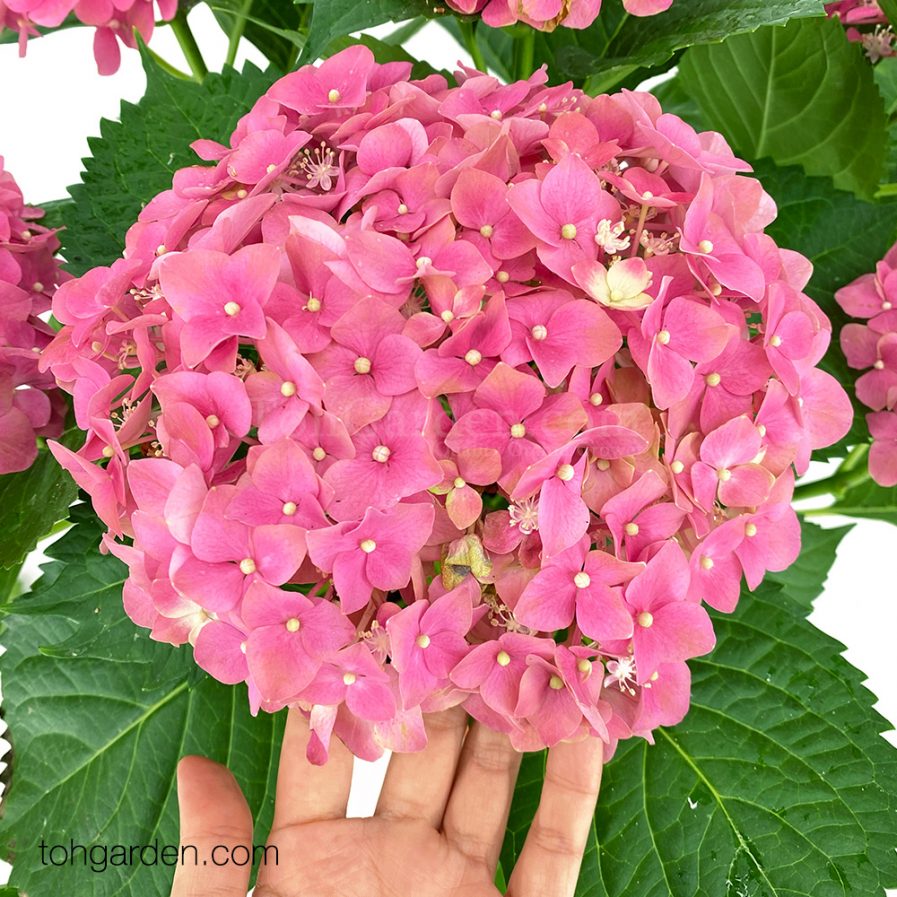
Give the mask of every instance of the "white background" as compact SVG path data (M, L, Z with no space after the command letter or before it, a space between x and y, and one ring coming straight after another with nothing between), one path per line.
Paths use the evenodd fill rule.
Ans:
M74 29L30 42L26 60L19 60L14 45L0 46L0 154L24 191L28 202L37 203L65 197L67 186L79 181L80 158L88 154L87 137L98 134L100 117L117 118L120 100L138 101L146 84L137 53L124 51L121 71L114 77L100 78L96 73L92 56L90 29ZM868 675L868 686L879 698L879 711L892 722L897 721L897 677L895 673L897 618L897 591L895 587L895 559L897 555L897 529L885 523L866 521L858 523L842 544L824 594L818 599L812 622L847 645L846 658ZM439 29L432 25L405 45L411 54L450 69L459 58L469 63L467 56ZM220 68L226 52L226 40L205 5L193 10L190 21L210 68ZM358 764L350 811L360 815L373 809L383 772L383 764ZM161 28L152 42L153 49L178 67L187 68L169 28ZM259 53L244 44L239 58L265 64ZM897 745L894 731L887 735ZM5 879L0 863L0 883Z

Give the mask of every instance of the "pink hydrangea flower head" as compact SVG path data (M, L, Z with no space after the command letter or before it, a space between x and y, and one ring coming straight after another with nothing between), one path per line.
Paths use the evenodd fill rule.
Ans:
M521 21L543 31L551 31L560 26L576 29L585 29L594 23L601 11L602 0L511 0L448 0L448 5L457 12L469 15L480 14L484 22L493 27L502 27ZM651 16L666 11L672 4L673 0L623 0L624 7L629 14L636 16Z
M48 311L56 289L66 279L55 256L59 243L54 232L40 226L42 210L25 205L21 192L12 175L4 169L4 158L0 155L0 475L27 469L37 457L39 436L57 436L62 432L65 409L62 395L55 389L54 378L39 370L39 356L51 340L54 330L38 316Z
M111 75L119 70L121 59L120 43L134 50L137 46L135 31L145 43L150 41L157 21L170 21L177 13L177 0L4 0L0 5L0 32L8 28L19 33L19 56L25 56L28 38L41 35L37 27L56 28L71 14L81 23L95 28L93 49L99 75Z
M871 410L866 419L872 441L868 464L871 477L882 486L897 486L897 430L894 423L897 418L897 272L894 247L878 264L875 272L862 275L836 292L836 299L846 314L860 321L845 324L840 333L840 345L849 367L862 372L856 382L856 398Z
M763 234L775 207L718 136L700 135L641 93L591 98L569 87L545 89L545 72L509 86L467 69L452 88L439 74L414 82L407 65L378 65L366 48L355 47L279 80L243 119L227 145L196 143L207 164L181 172L127 234L125 258L65 285L54 297L62 327L41 362L72 396L84 446L52 450L89 494L110 530L106 542L129 567L125 610L157 639L192 645L198 665L224 683L246 683L253 710L299 706L312 725L309 757L322 763L335 736L359 756L424 747L423 714L457 704L526 751L589 734L611 742L681 720L689 701L688 660L711 650L715 636L703 604L731 612L742 590L794 561L800 528L788 502L813 449L840 440L852 420L848 397L816 366L830 339L831 324L803 292L808 265ZM889 415L892 340L886 336L890 283L884 270L879 288L866 282L853 298L881 334L856 336L851 351L876 374L865 389ZM520 18L543 27L585 27L598 13L598 2L457 2L493 25ZM11 333L20 327L24 298L2 293ZM874 422L882 448L895 442L891 418ZM669 4L633 2L631 13L654 13Z

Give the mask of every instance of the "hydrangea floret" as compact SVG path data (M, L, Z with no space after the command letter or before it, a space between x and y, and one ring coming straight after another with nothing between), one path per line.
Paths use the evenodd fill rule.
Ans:
M836 293L837 302L847 314L863 321L847 323L840 332L840 344L849 366L863 372L857 379L855 389L857 399L871 411L865 417L873 441L869 453L869 473L878 484L888 487L897 485L897 245L878 264L874 273L864 274Z
M62 431L65 412L65 402L51 375L38 369L40 352L49 344L55 331L39 317L50 311L50 300L58 284L64 279L56 255L59 245L55 232L40 225L43 211L25 205L22 193L11 173L5 170L4 159L0 156L0 475L21 471L31 466L38 454L37 437L59 436Z
M869 60L874 64L883 58L897 55L895 44L895 36L888 19L876 0L837 0L825 4L826 13L831 17L836 17L845 25L848 39L862 44Z
M362 758L425 745L422 713L460 704L524 751L593 733L609 744L682 719L690 699L689 659L712 650L715 634L705 606L733 610L744 578L751 588L798 557L800 529L789 499L813 449L839 440L851 421L851 404L835 379L815 366L831 341L831 324L804 292L811 264L763 234L776 206L718 133L698 133L644 92L591 97L566 85L549 88L544 70L510 85L471 69L412 81L407 63L377 64L368 48L356 46L277 81L239 123L228 145L196 141L203 164L181 170L128 232L124 257L61 287L52 306L63 327L42 361L73 397L86 443L76 452L54 444L54 454L89 494L109 530L105 545L130 567L123 595L128 613L157 640L193 646L197 663L223 683L246 683L254 710L301 706L313 726L310 756L321 763L334 734Z
M103 75L113 74L119 69L121 60L120 44L133 49L137 47L137 34L146 43L151 39L157 18L169 22L177 13L177 0L0 0L0 33L8 29L18 34L19 54L24 57L29 38L41 35L40 28L57 28L71 15L81 23L95 28L93 50L99 73Z
M502 27L521 22L543 31L550 31L560 26L576 29L585 29L594 23L601 11L602 0L510 0L447 0L449 8L463 14L481 15L483 22L492 27ZM673 0L623 0L623 5L627 13L636 16L651 16L665 11L671 7Z

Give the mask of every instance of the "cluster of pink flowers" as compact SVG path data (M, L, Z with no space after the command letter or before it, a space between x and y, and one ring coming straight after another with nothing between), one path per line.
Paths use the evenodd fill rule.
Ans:
M824 4L828 16L839 18L846 27L847 38L854 42L862 43L869 59L874 63L885 57L897 55L894 32L876 0L838 0Z
M711 650L715 637L702 601L727 612L735 608L743 575L751 588L799 554L799 524L788 500L813 448L839 440L851 421L850 401L832 377L814 367L830 343L831 324L803 291L811 264L763 234L775 205L718 133L697 133L644 92L592 98L567 86L547 87L544 71L509 86L473 70L411 82L406 63L379 64L358 45L279 80L240 122L228 147L200 139L193 147L209 164L182 169L129 230L125 257L61 287L52 307L63 328L43 360L73 397L86 442L77 454L55 445L55 455L87 491L110 530L107 547L129 565L126 611L157 640L193 644L197 663L224 683L247 683L253 708L303 707L314 729L311 756L320 761L334 732L362 757L423 746L422 713L458 704L526 750L591 732L610 742L682 719L690 699L688 659Z
M873 440L869 456L869 471L875 482L887 487L897 485L897 244L878 265L875 272L863 275L836 293L837 302L849 316L865 320L865 324L849 323L841 329L840 344L850 367L865 372L856 380L856 395L860 402L873 410L865 417Z
M602 0L447 0L449 7L458 12L469 15L481 14L483 21L491 27L503 27L520 21L540 30L552 31L559 26L577 29L587 28L594 23L601 11ZM672 4L674 0L623 0L623 6L629 14L637 16L650 16L666 11Z
M99 73L103 75L113 74L119 69L121 58L119 42L132 49L136 48L135 30L146 43L152 38L157 10L161 19L167 21L173 18L177 11L177 0L0 0L0 32L7 28L18 33L20 55L24 57L29 37L40 35L38 28L55 28L61 25L68 16L73 15L84 25L95 27L94 53Z
M50 309L50 299L64 276L55 255L60 245L54 232L37 224L44 212L24 204L22 194L12 175L4 169L4 159L0 156L0 475L25 470L33 463L37 454L36 436L58 436L62 431L65 409L64 397L55 388L54 377L38 370L39 354L52 338L54 331L38 317Z

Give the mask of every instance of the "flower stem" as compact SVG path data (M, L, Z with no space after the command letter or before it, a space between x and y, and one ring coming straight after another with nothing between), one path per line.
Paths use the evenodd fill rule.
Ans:
M239 47L246 25L248 16L252 8L254 0L243 0L242 6L236 14L234 24L229 36L228 48L225 61L225 65L230 66L234 66Z
M182 7L170 23L173 31L189 65L194 79L199 82L204 79L208 72L200 50L192 31L189 26L185 12Z
M796 486L793 497L795 501L824 496L832 496L837 500L850 489L864 482L870 478L866 462L870 446L864 444L854 448L832 476L815 482L800 484ZM830 509L813 509L814 514L824 513Z
M520 50L518 62L518 70L517 75L520 80L526 80L533 74L533 70L535 63L535 45L536 31L532 28L527 28L519 43Z
M467 19L461 19L459 23L465 45L472 58L474 64L477 69L484 73L488 73L488 67L484 56L476 38L473 21Z
M170 63L151 48L147 46L146 51L160 68L172 76L182 80L192 80L192 76L179 69Z

